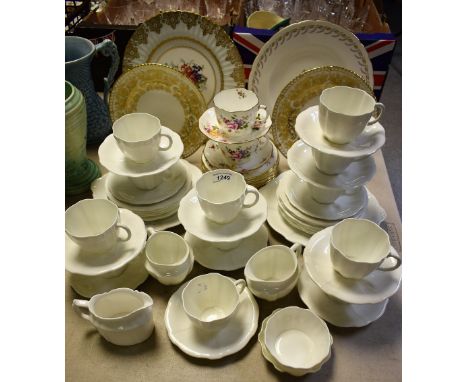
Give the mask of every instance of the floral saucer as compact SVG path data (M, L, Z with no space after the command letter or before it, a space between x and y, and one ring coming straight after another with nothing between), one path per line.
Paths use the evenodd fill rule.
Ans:
M180 350L189 355L197 358L214 359L219 359L227 356L236 353L246 346L249 341L254 335L258 326L259 309L257 303L248 288L245 288L239 297L239 304L237 310L229 321L227 325L218 331L207 331L194 326L193 322L189 318L185 312L182 303L182 292L187 283L184 283L169 299L165 313L164 321L169 338L173 344L180 348Z
M247 131L242 127L246 124L238 123L232 123L229 129L219 127L214 107L213 107L206 110L199 119L199 128L202 133L211 140L221 143L231 144L238 143L244 143L252 141L266 135L272 125L272 121L270 117L264 109L259 109L254 126L251 131Z

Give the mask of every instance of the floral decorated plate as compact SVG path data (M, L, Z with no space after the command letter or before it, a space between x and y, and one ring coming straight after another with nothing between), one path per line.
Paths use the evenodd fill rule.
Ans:
M238 51L231 39L221 26L214 23L207 18L194 13L178 11L163 12L139 25L130 39L126 47L123 60L123 73L138 65L151 62L163 64L179 70L182 74L191 80L202 94L207 105L211 102L215 94L225 89L244 87L244 79L243 64Z
M149 113L159 118L162 125L179 134L184 146L182 156L186 158L196 151L206 139L197 128L198 120L206 108L205 100L200 92L193 82L176 70L160 64L145 64L133 68L120 76L112 88L109 99L109 108L111 117L113 121L126 114L137 112Z

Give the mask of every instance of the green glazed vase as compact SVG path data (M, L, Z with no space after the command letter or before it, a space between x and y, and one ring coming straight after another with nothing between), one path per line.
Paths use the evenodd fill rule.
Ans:
M85 100L81 92L69 82L65 80L65 195L75 195L87 192L89 190L91 182L101 175L98 166L86 156L87 118Z

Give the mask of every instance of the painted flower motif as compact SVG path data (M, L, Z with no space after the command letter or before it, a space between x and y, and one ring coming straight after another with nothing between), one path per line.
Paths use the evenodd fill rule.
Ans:
M225 117L223 117L223 121L226 125L228 129L228 130L232 131L233 130L240 130L244 129L248 127L248 122L240 118L237 118L234 114L234 118L232 120Z
M227 150L232 160L239 160L250 157L251 154L249 149L243 149L239 147L234 150L228 148Z
M203 69L203 66L197 64L192 61L188 62L181 60L182 62L181 64L177 65L173 63L169 64L168 63L164 64L167 65L178 70L188 78L196 85L198 89L202 91L206 89L207 77L202 73Z
M256 116L254 124L252 128L254 130L259 130L262 126L263 128L263 122L260 118L260 116L258 113L257 116Z
M239 97L241 98L245 98L246 96L246 94L244 90L240 89L236 89L236 91Z

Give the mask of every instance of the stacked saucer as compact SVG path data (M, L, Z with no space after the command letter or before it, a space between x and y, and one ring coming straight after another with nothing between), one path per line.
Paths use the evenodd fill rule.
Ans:
M257 97L254 93L244 89L230 89L217 94L214 100L215 106L205 111L199 120L200 131L210 139L205 146L202 157L202 170L207 171L223 168L228 168L242 174L248 184L259 187L276 177L279 160L278 151L271 141L266 135L272 124L271 119L263 105L259 105Z
M267 245L268 239L268 232L264 225L267 217L267 204L265 198L252 186L247 186L242 175L226 168L205 173L197 182L194 188L181 200L178 212L178 218L186 230L185 239L192 249L196 261L205 267L210 269L230 271L244 267L248 260L259 250ZM255 196L252 202L249 194Z
M118 130L124 121L129 128L127 143L131 138L140 144L134 152L139 154L145 152L145 146L140 143L144 132L140 132L140 127L146 123L158 126L160 121L155 117L141 112L126 115L115 122L113 127L114 133L106 138L99 148L99 159L102 165L108 169L109 173L98 179L92 185L93 197L108 199L121 208L128 209L141 217L148 225L160 230L178 225L177 212L179 202L187 193L201 174L200 170L186 161L180 158L183 151L183 144L178 134L161 125L159 135L167 137L170 144L166 146L155 150L142 160L134 156L130 156L126 146L122 145L122 131ZM154 144L154 141L150 141L147 145Z
M360 220L348 219L334 227L325 228L310 239L303 252L304 265L298 283L299 294L305 305L323 319L333 325L341 327L362 327L378 319L383 315L389 299L398 290L401 280L401 260L394 248L390 246L387 234L379 227L367 220ZM373 256L377 253L383 251L382 259L380 259L368 269L370 263L367 259L358 265L349 263L344 267L343 260L338 259L336 247L344 253L338 256L345 255L352 250L360 256L368 252ZM350 236L338 244L333 230L344 223L348 226L340 232ZM384 238L386 245L377 245L366 248L366 245L374 241L376 229ZM347 227L356 223L365 225L358 234L354 228ZM363 265L365 269L365 273L357 274ZM350 272L346 277L341 274L345 269Z

